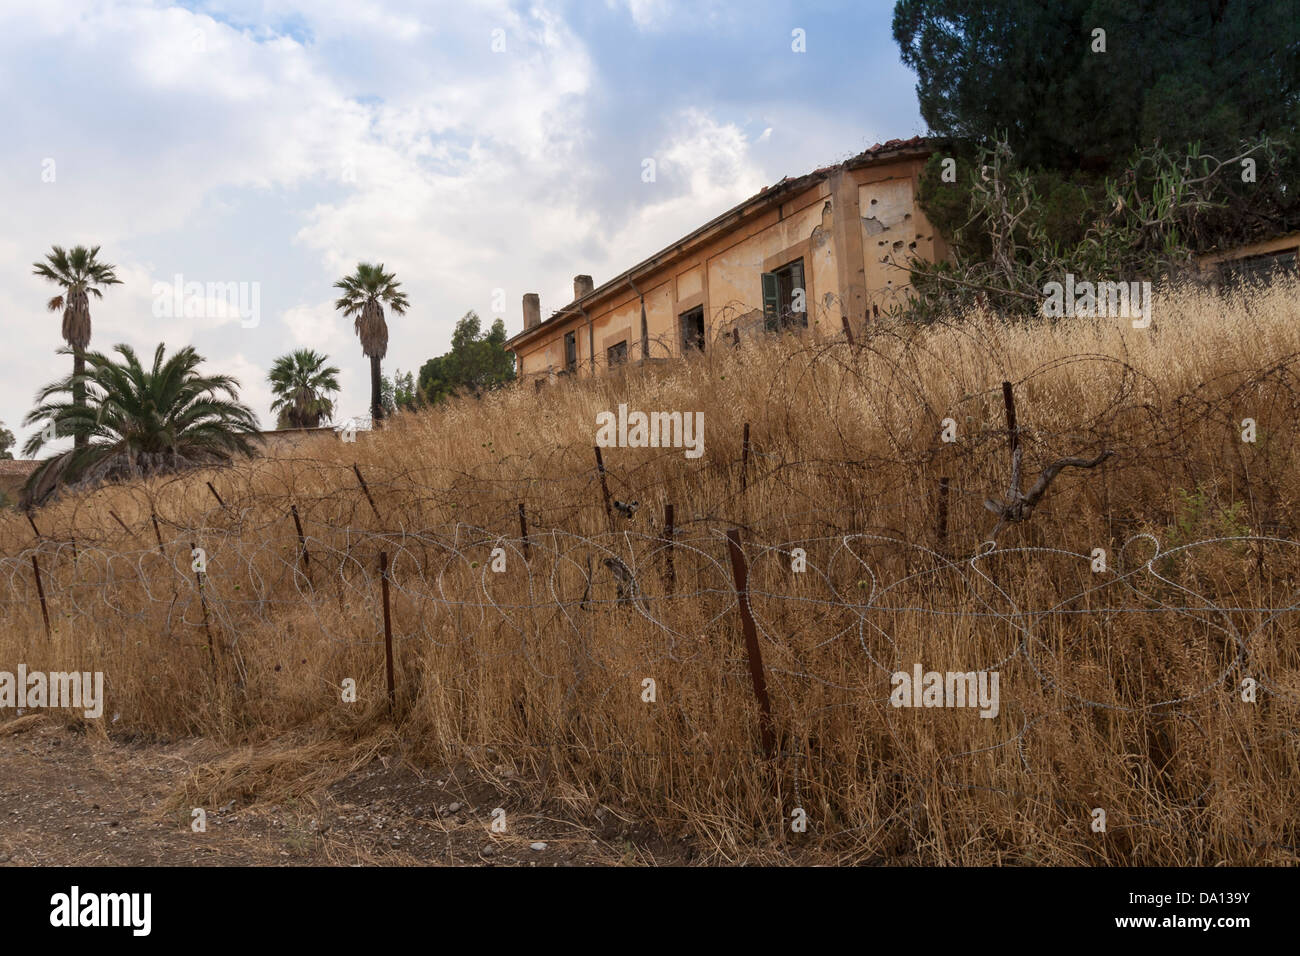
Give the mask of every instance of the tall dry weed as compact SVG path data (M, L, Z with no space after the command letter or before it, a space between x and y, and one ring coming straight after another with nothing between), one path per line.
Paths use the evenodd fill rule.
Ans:
M601 803L702 836L716 846L817 847L853 860L937 863L1247 864L1295 862L1300 781L1296 420L1300 407L1300 288L1294 280L1228 299L1192 289L1157 295L1153 329L1102 319L1016 327L987 314L921 328L880 324L849 345L810 337L717 347L697 358L544 388L518 387L393 421L352 445L326 439L289 457L67 496L35 514L40 541L20 513L0 521L0 668L103 670L110 696L102 726L109 734L208 735L236 744L297 736L315 745L309 765L387 734L426 761L467 759L489 774L506 764L582 813ZM618 407L705 413L704 456L690 461L679 448L604 448L611 497L641 503L633 518L607 517L593 451L596 414ZM1113 452L1099 468L1063 470L1029 519L986 539L997 520L984 501L1006 495L1010 469L1001 382L1014 383L1027 484L1058 457ZM890 707L891 673L918 664L932 671L999 671L1002 701L992 720L971 709ZM776 732L776 755L765 762L725 531L740 528ZM391 717L385 687L379 553L389 555L397 692ZM46 639L31 557L37 556L53 625ZM635 576L637 599L624 601L611 558ZM667 504L676 512L670 589L664 522ZM191 567L191 544L207 555L202 583ZM1258 682L1256 702L1242 701L1244 679ZM807 832L790 828L796 807L807 813ZM939 440L945 418L955 423L956 442ZM341 701L346 680L356 681L358 702ZM807 553L806 571L791 570L796 547ZM1106 811L1106 832L1092 830L1095 809ZM306 559L289 508L302 518ZM744 423L752 441L742 479Z

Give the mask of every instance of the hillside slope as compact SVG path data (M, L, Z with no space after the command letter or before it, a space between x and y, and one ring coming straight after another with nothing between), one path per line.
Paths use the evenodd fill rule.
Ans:
M242 793L285 796L348 772L348 757L377 739L430 766L463 760L487 778L527 780L538 798L579 817L603 807L717 848L820 849L848 861L941 863L1244 864L1295 862L1300 779L1296 427L1300 410L1300 286L1290 280L1250 296L1222 299L1196 291L1156 296L1153 329L1134 330L1123 320L1063 320L1055 326L1010 327L987 315L923 329L881 325L857 342L773 340L601 379L504 392L395 420L381 432L198 474L69 495L33 515L40 538L20 513L0 521L0 667L104 671L109 703L90 732L167 738L200 734L234 747L291 738L310 748L311 760L225 762L196 772L173 800L178 808ZM610 500L640 503L630 518L606 505L594 449L598 413L628 410L704 413L703 455L677 447L601 449ZM997 708L892 707L893 673L997 672ZM1014 387L1024 494L1054 461L1105 458L1093 467L1064 466L1023 520L999 521L985 501L1008 498L1012 468L1002 382ZM761 669L746 639L736 571L746 573ZM382 565L386 567L395 684L387 696ZM51 621L47 639L32 560L35 556ZM727 545L729 530L743 548L742 568ZM755 691L762 673L770 717Z

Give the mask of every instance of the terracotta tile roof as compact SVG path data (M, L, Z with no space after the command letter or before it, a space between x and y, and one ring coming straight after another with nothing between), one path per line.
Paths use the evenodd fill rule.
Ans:
M928 141L926 137L918 135L907 139L894 138L883 143L878 143L840 163L820 167L807 174L795 177L786 176L770 187L763 187L756 196L761 195L769 190L798 179L821 177L842 166L855 166L875 159L886 153L910 149L925 148Z
M20 477L24 478L31 474L41 463L39 460L23 460L0 460L0 476L7 477Z

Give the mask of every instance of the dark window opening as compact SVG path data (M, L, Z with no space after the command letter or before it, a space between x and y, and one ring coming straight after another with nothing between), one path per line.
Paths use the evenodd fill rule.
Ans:
M564 337L564 346L565 366L566 372L572 372L576 371L578 363L578 359L576 339L576 332L567 332Z
M803 260L798 259L770 273L762 273L762 295L765 324L768 331L779 331L794 327L806 328L808 324Z
M705 346L704 311L702 305L685 313L680 316L682 351L687 353L693 350L703 351Z
M612 346L607 349L607 360L610 367L614 367L626 363L628 352L628 342L624 340Z
M1274 275L1297 270L1297 250L1288 250L1283 252L1255 255L1220 263L1220 274L1225 285L1234 286L1250 285L1269 281Z

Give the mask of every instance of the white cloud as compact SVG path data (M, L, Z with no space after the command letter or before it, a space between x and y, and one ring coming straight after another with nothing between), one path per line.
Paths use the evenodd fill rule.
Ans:
M296 306L286 311L280 319L289 332L294 348L308 348L331 354L339 353L355 344L355 338L348 322L333 308L333 299L313 304Z
M750 153L750 144L743 130L735 124L721 123L702 111L692 109L682 112L674 125L674 135L658 152L657 181L643 185L647 201L625 227L608 239L608 247L620 251L621 271L690 232L711 218L759 191L766 182L762 170Z
M9 70L0 65L0 78L12 87L20 84L18 51L19 46L49 53L54 69L94 77L94 96L59 97L57 108L30 111L24 137L41 157L55 160L55 181L42 184L36 159L31 158L31 183L6 195L11 214L31 216L56 235L87 234L106 244L130 235L176 228L189 224L205 198L215 190L235 186L266 188L293 186L338 166L339 145L365 137L369 123L368 110L349 100L311 58L310 52L288 38L262 43L204 15L177 8L163 9L130 4L98 7L52 22L0 22L0 62L10 61Z
M240 352L222 358L220 363L207 362L200 370L206 374L229 374L238 380L240 401L251 407L260 419L262 428L266 429L275 428L275 420L269 413L269 407L272 400L272 394L267 378L267 366L259 361L250 359Z
M639 29L651 29L663 23L669 16L672 11L672 4L667 0L622 0L622 5L626 7L633 21ZM619 5L618 0L608 0L611 7Z

